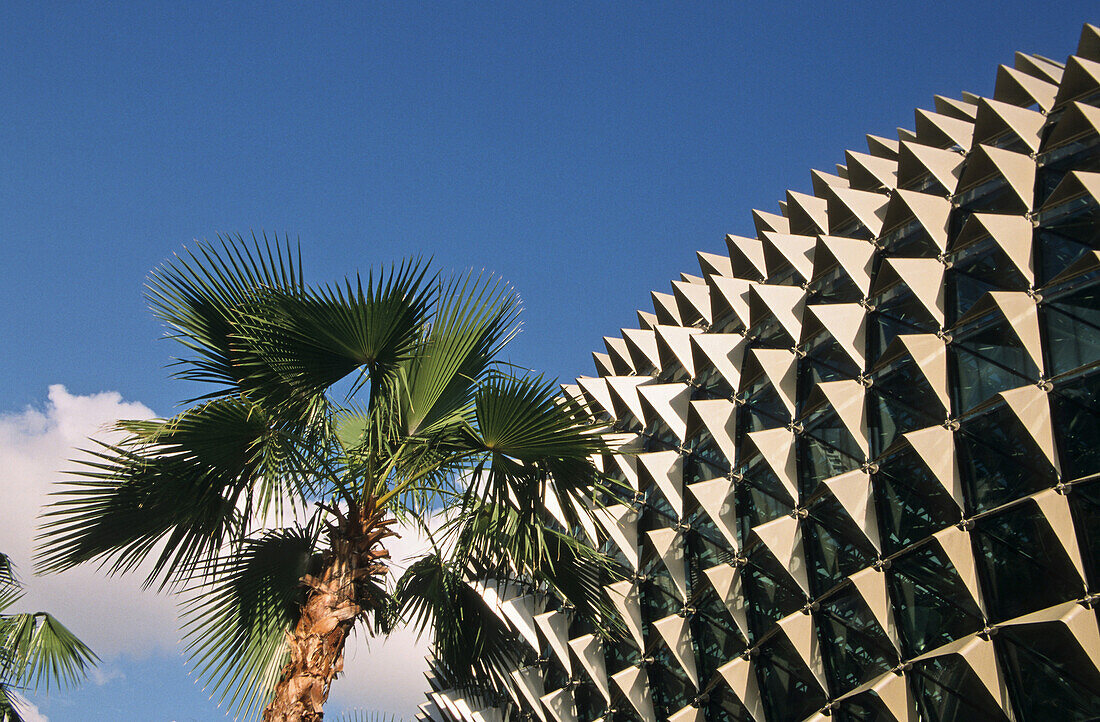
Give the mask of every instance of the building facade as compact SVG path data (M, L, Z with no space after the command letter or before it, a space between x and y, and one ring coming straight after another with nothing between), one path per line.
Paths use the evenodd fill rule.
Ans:
M634 492L602 503L587 533L620 561L624 578L607 586L628 632L620 642L603 642L563 603L516 584L480 590L527 647L508 681L478 694L456 692L436 673L420 717L453 722L495 722L519 716L544 722L885 720L1056 721L1100 719L1100 143L1100 28L1085 26L1076 54L1063 63L1023 54L998 69L994 96L935 97L934 110L916 110L914 129L891 139L869 136L867 152L849 151L835 174L813 171L813 195L789 192L778 214L754 211L756 238L727 237L728 254L699 253L700 271L673 281L671 293L652 293L653 309L594 356L598 373L565 388L614 429L613 441L624 453L600 460Z

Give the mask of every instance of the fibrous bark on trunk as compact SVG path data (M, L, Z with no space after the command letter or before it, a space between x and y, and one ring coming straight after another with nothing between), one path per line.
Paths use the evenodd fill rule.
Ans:
M388 570L383 561L390 555L380 544L381 540L396 534L389 528L395 520L384 520L384 514L370 501L362 509L354 509L345 517L339 514L339 525L329 527L330 549L324 556L321 570L317 576L307 575L302 581L309 589L295 628L288 633L290 656L263 717L264 722L318 722L323 719L323 707L329 694L331 682L342 669L345 643L359 616L377 602L370 590L369 583L378 580Z

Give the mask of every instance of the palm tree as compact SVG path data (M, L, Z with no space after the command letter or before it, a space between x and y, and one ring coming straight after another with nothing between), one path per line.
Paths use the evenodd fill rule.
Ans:
M8 609L23 596L22 587L9 557L0 552L0 722L22 722L20 711L21 701L17 695L17 690L36 689L40 686L48 688L51 683L65 685L72 684L84 677L88 668L95 665L99 658L55 618L46 612L8 614Z
M468 582L476 579L518 580L572 601L581 613L602 619L609 608L600 583L608 561L574 534L600 477L591 459L605 450L582 408L556 397L554 385L501 362L499 353L515 332L519 297L501 281L469 274L446 282L417 260L334 285L312 287L303 281L300 258L287 244L246 243L239 237L181 254L152 273L147 289L153 310L187 351L175 376L205 385L203 395L171 419L119 422L127 440L101 448L45 514L39 565L50 573L96 559L112 573L131 571L148 560L146 583L184 593L184 632L195 671L248 718L266 705L263 720L320 720L331 683L341 669L345 640L357 625L370 636L383 635L402 622L433 634L435 655L459 680L501 676L515 664L514 641ZM386 540L403 524L428 529L434 522L433 549L388 586Z

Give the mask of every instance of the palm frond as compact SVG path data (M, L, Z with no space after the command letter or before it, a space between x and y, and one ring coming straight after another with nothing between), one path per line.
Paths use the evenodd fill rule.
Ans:
M188 348L195 356L178 361L183 369L176 374L183 379L216 384L221 387L210 395L244 390L247 380L240 364L247 359L247 350L237 343L242 309L253 303L261 291L297 294L304 290L299 249L291 249L288 241L271 243L264 235L262 247L254 235L250 247L239 234L236 238L219 237L219 245L199 242L194 250L186 251L154 271L147 282L148 297L155 315L166 323L171 330L171 336Z
M184 637L190 664L207 689L244 718L251 718L264 708L288 658L287 634L297 622L306 595L300 579L316 564L316 534L309 529L294 528L270 531L244 542L239 551L212 562L203 575L210 583L191 588L191 598L183 605Z
M15 566L7 555L0 553L0 612L2 612L21 597L23 593L22 587L15 571Z
M434 553L421 558L409 566L396 585L395 596L401 618L420 635L430 631L434 644L433 653L455 676L456 682L462 684L471 683L480 675L499 675L514 667L518 640L467 582L462 568Z
M0 722L25 722L25 718L20 713L20 709L22 702L13 689L0 682Z
M66 686L74 684L85 676L87 669L95 665L99 657L56 619L46 612L5 615L0 618L0 647L7 651L4 666L0 671L0 678L16 685L37 688L42 684L48 690L51 683Z

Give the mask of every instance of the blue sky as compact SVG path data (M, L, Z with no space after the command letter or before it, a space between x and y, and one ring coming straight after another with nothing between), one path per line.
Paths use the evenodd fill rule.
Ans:
M681 271L696 272L695 250L722 251L724 233L751 234L751 208L773 211L787 189L810 191L810 168L832 171L846 149L865 150L864 133L893 137L897 126L911 127L914 107L931 107L933 94L992 93L996 67L1021 49L1062 60L1075 48L1082 21L1098 21L1096 2L1058 2L1038 11L1033 2L885 3L372 3L368 9L352 3L9 3L0 6L0 241L5 273L0 288L0 437L27 447L53 433L53 450L64 441L66 399L84 399L98 410L79 417L83 424L127 402L167 415L188 392L164 370L174 351L146 309L141 287L148 271L187 242L225 232L262 231L300 237L308 275L322 281L416 254L432 255L441 270L488 269L513 282L525 299L524 332L511 347L512 360L562 379L592 372L591 350L602 350L601 337L635 324L634 312ZM35 700L49 720L204 720L218 717L170 646L139 654L137 644L113 651L100 684ZM63 457L38 459L46 475L63 465ZM30 483L4 476L5 486Z

